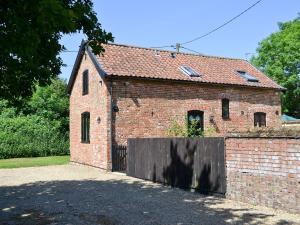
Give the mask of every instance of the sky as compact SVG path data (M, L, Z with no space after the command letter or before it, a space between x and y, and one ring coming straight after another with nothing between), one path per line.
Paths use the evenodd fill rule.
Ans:
M115 43L127 44L144 47L152 47L170 45L174 45L178 42L185 42L200 36L223 24L246 9L258 0L187 0L183 1L175 0L153 0L149 1L133 0L120 1L114 0L107 1L103 0L94 0L94 9L101 24L103 29L113 34ZM263 0L250 10L232 22L221 29L204 38L186 45L185 47L206 55L211 55L238 58L249 59L256 49L259 42L274 32L278 31L278 22L283 22L291 20L297 17L300 12L300 0ZM77 52L62 52L60 56L66 66L62 68L60 77L68 80L76 57ZM78 51L81 40L86 38L82 33L63 36L60 43L64 45L69 51ZM166 49L173 50L171 47Z

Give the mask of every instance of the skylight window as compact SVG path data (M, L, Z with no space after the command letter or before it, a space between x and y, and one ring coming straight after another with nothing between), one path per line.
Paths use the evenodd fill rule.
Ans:
M180 66L180 70L185 74L191 77L200 77L200 74L198 73L190 67L188 66Z
M239 75L243 77L245 79L250 82L259 82L259 80L253 76L248 73L244 71L237 71Z

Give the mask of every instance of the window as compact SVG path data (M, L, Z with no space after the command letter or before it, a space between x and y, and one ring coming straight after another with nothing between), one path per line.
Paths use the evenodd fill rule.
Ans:
M85 112L81 114L81 139L82 143L89 143L90 141L90 114L89 112Z
M89 75L88 70L85 70L83 73L83 86L82 93L83 95L87 95L88 93L89 86L89 82L88 75Z
M200 77L200 74L198 73L190 67L188 66L181 66L179 67L182 72L187 75L191 77Z
M261 112L257 112L255 113L254 114L254 126L257 127L266 127L266 113Z
M237 71L237 73L245 79L250 82L259 82L259 80L253 76L248 73L244 71Z
M192 111L188 111L188 129L190 129L193 122L194 120L196 123L196 125L194 130L196 130L195 133L191 134L194 136L198 136L201 135L201 134L204 129L204 112L199 110L190 110Z
M229 119L229 99L224 98L223 100L222 98L222 118L225 119Z

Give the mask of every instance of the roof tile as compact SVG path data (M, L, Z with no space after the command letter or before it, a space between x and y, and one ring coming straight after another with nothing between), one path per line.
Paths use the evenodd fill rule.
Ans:
M202 82L206 83L229 84L248 86L282 89L282 87L277 84L268 77L245 60L211 56L199 55L184 53L175 53L174 59L170 56L173 51L158 50L147 48L115 44L104 44L105 52L97 57L103 69L107 75L136 77L153 78L176 80ZM189 66L199 73L202 77L190 77L181 72L179 68L181 65ZM238 70L245 71L258 79L260 82L249 82L242 77L236 72Z

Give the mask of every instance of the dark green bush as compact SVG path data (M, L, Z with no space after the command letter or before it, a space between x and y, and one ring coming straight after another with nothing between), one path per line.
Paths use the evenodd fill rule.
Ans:
M0 115L0 159L8 158L25 157L50 156L51 155L64 155L69 154L69 143L67 134L62 134L60 130L60 125L58 121L51 121L40 116L32 115L25 116L21 115L12 117L3 115Z

